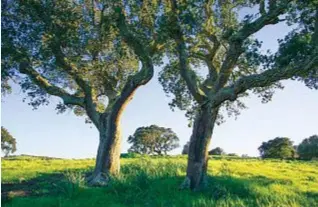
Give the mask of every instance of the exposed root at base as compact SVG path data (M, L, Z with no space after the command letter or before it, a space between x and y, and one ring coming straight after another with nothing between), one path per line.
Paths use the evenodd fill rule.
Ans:
M103 173L96 173L98 174L93 173L92 175L87 178L87 184L90 186L107 186L109 183L110 178L109 177L107 174Z
M208 185L208 181L206 176L205 175L202 179L202 181L198 184L200 185L191 186L191 179L188 177L187 176L179 187L179 190L183 190L190 189L190 190L195 192L204 190Z
M191 181L189 177L186 177L182 183L179 187L180 190L190 189L190 183Z

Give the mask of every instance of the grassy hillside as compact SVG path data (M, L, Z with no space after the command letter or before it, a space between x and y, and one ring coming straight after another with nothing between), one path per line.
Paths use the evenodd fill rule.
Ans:
M225 158L211 159L209 163L209 187L202 192L179 191L178 186L182 181L185 174L186 164L186 157L178 157L166 157L156 158L142 157L121 159L122 167L120 176L112 179L111 186L100 188L92 188L85 185L84 177L86 173L92 170L94 163L93 159L77 160L49 159L32 157L14 157L10 159L2 159L2 198L4 206L29 207L46 206L81 206L85 207L92 206L108 206L112 207L129 206L147 206L151 207L160 206L164 207L181 206L215 206L219 207L231 206L235 207L248 206L297 207L295 206L308 207L318 206L318 162L283 161L277 160L237 159Z

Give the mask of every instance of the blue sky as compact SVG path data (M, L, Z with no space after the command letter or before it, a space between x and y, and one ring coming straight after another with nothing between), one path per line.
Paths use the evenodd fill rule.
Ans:
M303 83L291 81L282 81L286 89L277 91L270 103L262 104L259 98L252 96L244 99L248 109L243 110L237 120L229 117L224 124L215 127L210 148L220 147L229 153L248 154L252 156L258 156L257 148L262 142L280 136L289 137L296 145L303 139L318 133L318 92L307 88ZM85 124L83 117L77 117L72 112L56 115L55 105L60 99L52 97L50 105L41 107L37 110L33 110L30 106L22 102L24 95L18 86L14 86L13 93L3 98L1 109L1 123L17 140L17 154L26 154L50 156L68 158L82 158L95 157L98 143L98 133L93 125ZM128 136L134 133L136 128L153 124L172 128L180 138L180 147L171 153L176 154L180 153L184 144L189 140L191 133L191 128L187 128L188 122L183 112L179 111L172 112L168 106L169 99L164 93L155 76L147 85L139 88L133 99L124 112L122 119L123 143L121 152L126 152L129 147L127 140ZM268 26L255 35L263 42L263 51L269 49L273 51L277 50L277 39L282 38L291 29L283 24L273 26ZM161 69L156 68L156 75Z

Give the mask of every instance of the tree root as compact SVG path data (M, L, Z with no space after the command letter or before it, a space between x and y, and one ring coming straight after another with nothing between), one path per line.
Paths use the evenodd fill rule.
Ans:
M189 177L186 177L182 183L179 187L180 190L183 190L190 189L190 185L191 181Z
M110 180L109 176L105 173L99 172L101 173L94 173L90 176L88 176L86 180L87 180L87 184L90 186L97 186L95 187L100 186L98 187L103 186L108 186Z
M179 187L179 190L185 190L190 189L192 191L196 192L201 191L207 188L208 184L208 181L206 176L203 177L201 183L198 184L200 185L196 185L192 186L191 183L191 179L187 176Z

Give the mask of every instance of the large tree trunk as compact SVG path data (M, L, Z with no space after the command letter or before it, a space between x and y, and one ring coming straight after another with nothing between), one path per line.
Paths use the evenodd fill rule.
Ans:
M196 116L194 123L193 131L191 136L188 157L187 174L185 179L180 188L189 188L194 191L199 190L205 186L206 182L206 176L208 164L208 147L210 142L218 112L218 108L213 108L207 104L202 105Z
M120 171L120 163L121 141L121 129L120 125L121 117L122 113L126 106L132 98L135 90L132 91L119 99L119 101L114 104L111 111L107 113L101 115L100 120L99 130L100 136L98 150L97 152L95 168L93 173L88 179L88 184L95 186L104 186L108 184L111 175L117 175Z
M120 170L120 161L121 139L121 135L119 123L112 123L109 116L105 120L101 121L101 126L99 132L100 132L99 143L96 159L95 168L93 173L88 180L90 185L101 186L107 185L109 180L109 176L118 174Z

